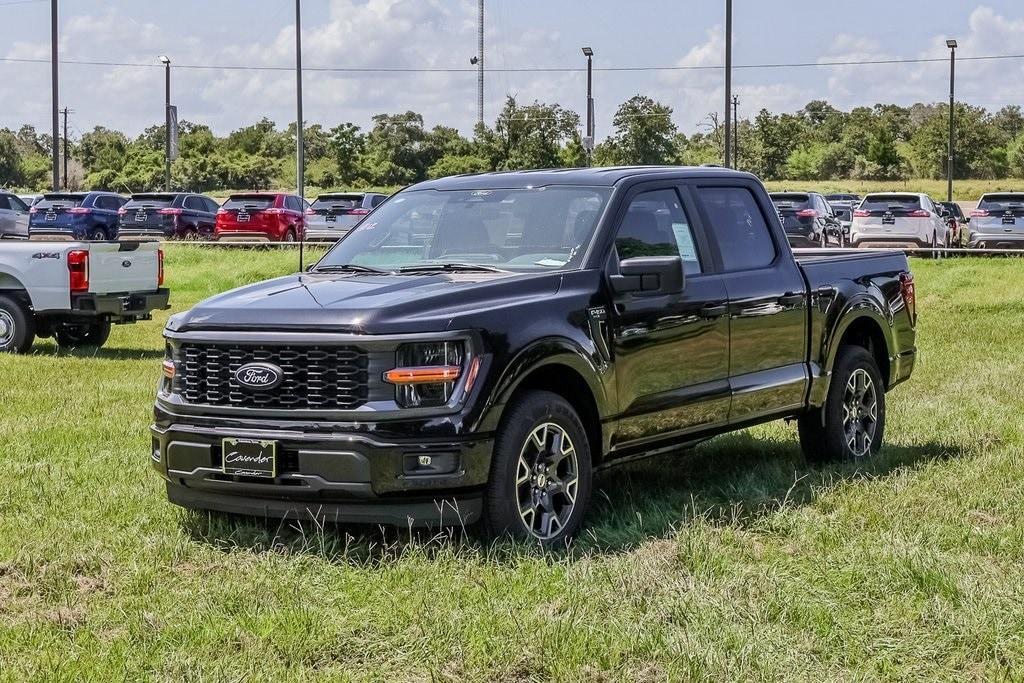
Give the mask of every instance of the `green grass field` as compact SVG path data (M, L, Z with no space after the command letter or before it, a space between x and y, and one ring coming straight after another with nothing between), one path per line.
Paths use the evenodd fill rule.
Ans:
M482 546L471 538L249 522L183 511L165 502L161 480L150 470L148 426L162 350L163 320L116 328L103 351L58 352L50 342L38 342L34 355L0 360L0 680L601 680L902 679L989 680L1019 676L1024 667L1024 279L1019 259L970 259L915 262L920 319L920 365L912 380L889 395L888 446L866 466L809 467L800 456L793 427L780 423L717 439L688 454L663 457L602 474L583 538L569 553L547 554L528 546ZM218 250L169 245L166 268L175 311L227 287L294 270L294 252Z

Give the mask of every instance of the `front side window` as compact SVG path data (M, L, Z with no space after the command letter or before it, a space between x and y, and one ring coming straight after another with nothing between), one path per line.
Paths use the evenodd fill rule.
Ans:
M355 228L324 257L318 266L359 265L389 270L449 263L479 265L514 271L544 271L579 267L611 192L606 187L546 186L525 189L416 190L399 193Z
M776 254L773 239L755 198L749 189L742 187L702 187L698 193L707 215L710 226L720 247L723 267L727 271L739 271L767 267L774 261Z
M693 275L702 272L701 265L691 226L676 191L671 188L641 193L632 200L616 235L615 246L620 260L645 256L681 256L685 275Z

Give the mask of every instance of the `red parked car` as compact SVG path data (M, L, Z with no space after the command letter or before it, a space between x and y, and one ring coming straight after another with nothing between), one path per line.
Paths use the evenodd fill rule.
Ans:
M217 214L214 238L218 240L260 240L293 242L303 237L305 229L305 203L299 196L285 193L246 193L231 195L224 203Z

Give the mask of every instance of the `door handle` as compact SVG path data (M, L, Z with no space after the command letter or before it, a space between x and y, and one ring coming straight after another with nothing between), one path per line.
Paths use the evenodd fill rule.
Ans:
M702 318L712 319L725 315L728 309L727 305L723 304L708 304L700 309L699 313Z
M777 300L780 305L787 306L795 306L801 304L804 300L804 293L787 293L784 295L779 297Z

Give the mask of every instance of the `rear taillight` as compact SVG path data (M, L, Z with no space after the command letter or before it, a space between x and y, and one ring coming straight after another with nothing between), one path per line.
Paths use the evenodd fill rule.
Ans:
M29 213L32 214L38 213L39 209L37 207L33 206L29 208Z
M73 250L68 252L67 257L67 263L69 274L69 284L71 293L83 293L88 291L89 287L89 253L85 250Z
M158 287L163 285L164 279L164 253L162 249L158 249L157 253L158 261L158 270L157 275L158 283Z
M122 207L118 211L118 215L121 216L127 215L127 209L126 209Z
M902 298L910 316L912 322L916 322L916 293L913 274L905 271L899 275Z
M218 209L217 214L219 216L228 214L227 210L223 208L219 208L221 209Z
M284 209L278 208L270 208L263 210L263 213L267 215L279 215L284 213Z
M989 211L986 209L975 209L971 211L971 217L985 217L989 216Z
M853 217L869 217L871 213L867 210L861 209L857 209L853 211Z
M315 210L311 208L307 208L305 211L306 216L307 215L316 215L316 211Z
M797 211L795 215L802 218L810 217L813 218L818 216L817 210L810 208L812 209L804 209Z
M182 214L182 208L163 208L158 210L158 213L164 215L172 215L176 216Z
M91 212L91 208L85 207L73 207L68 209L68 213L73 214L79 215L90 214Z
M929 217L930 213L926 210L922 209L916 209L908 214L909 217Z
M365 215L369 213L369 209L359 208L357 209L353 209L348 212L351 215Z

